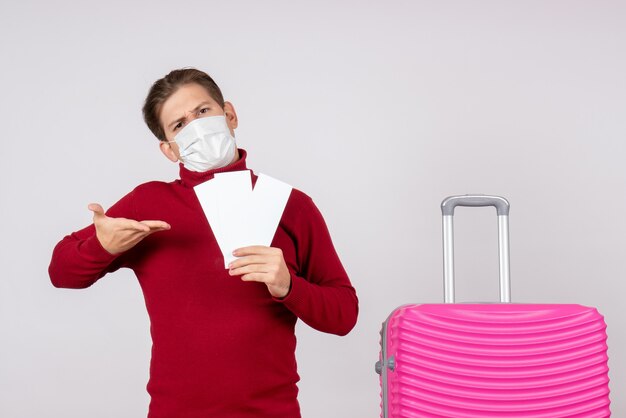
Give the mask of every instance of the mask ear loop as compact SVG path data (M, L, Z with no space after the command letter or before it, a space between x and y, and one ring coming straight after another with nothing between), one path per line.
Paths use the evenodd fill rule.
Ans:
M193 145L191 144L190 143L187 147L187 148L181 148L179 144L179 159L182 163L182 158L186 157L187 155L188 154L183 155L183 154L187 149ZM177 142L174 140L170 141L167 141L168 143L169 144L173 142ZM169 145L170 147L172 146L170 145Z

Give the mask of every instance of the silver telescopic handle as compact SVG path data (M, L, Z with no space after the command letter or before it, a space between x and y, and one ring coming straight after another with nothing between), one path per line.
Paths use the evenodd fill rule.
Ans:
M475 207L492 206L496 207L498 218L499 273L500 279L500 302L509 303L511 299L509 236L509 212L510 204L505 198L497 196L475 195L464 195L445 198L441 205L443 221L444 277L444 303L455 303L454 270L454 243L453 222L454 210L456 206L468 206Z

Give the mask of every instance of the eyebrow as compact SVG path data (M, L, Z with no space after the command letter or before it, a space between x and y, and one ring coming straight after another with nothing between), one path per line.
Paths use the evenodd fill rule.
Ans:
M192 111L192 112L196 112L198 110L203 106L208 104L208 105L212 104L208 101L203 101L195 107ZM185 116L183 116L173 121L168 124L168 129L171 129L173 125L184 120L185 120Z

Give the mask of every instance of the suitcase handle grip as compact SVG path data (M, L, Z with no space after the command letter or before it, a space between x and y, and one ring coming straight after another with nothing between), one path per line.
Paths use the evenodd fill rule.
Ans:
M496 207L498 218L499 273L500 279L500 301L508 304L511 300L510 268L509 239L509 225L508 221L510 204L505 198L499 196L477 195L463 195L461 196L450 196L443 200L441 207L443 218L444 278L444 303L455 303L454 276L454 247L453 222L454 210L456 206L464 206L477 207L492 206Z
M449 215L453 216L455 207L458 206L477 207L492 206L496 208L498 216L504 215L508 215L510 206L509 202L505 198L498 196L476 195L466 195L462 196L451 196L445 199L441 205L443 216Z

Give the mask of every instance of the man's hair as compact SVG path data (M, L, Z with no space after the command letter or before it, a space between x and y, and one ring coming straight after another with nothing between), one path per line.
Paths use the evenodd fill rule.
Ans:
M172 71L162 78L158 80L152 85L146 98L142 110L144 120L151 132L161 141L166 141L165 132L160 120L160 115L163 103L181 87L186 84L195 83L204 87L212 98L223 108L224 106L224 100L220 89L211 77L204 72L193 68L185 68Z

